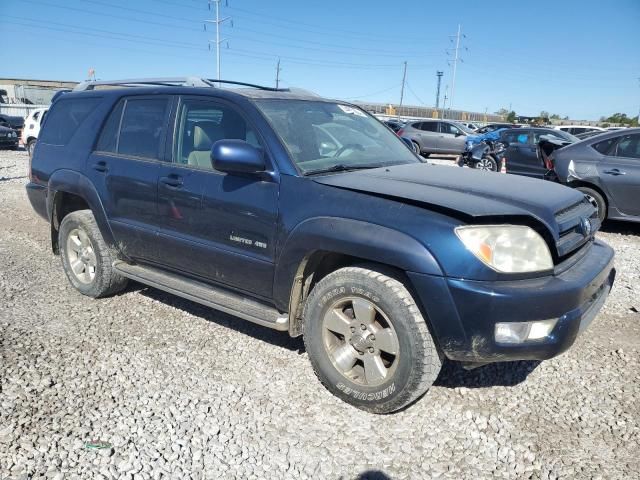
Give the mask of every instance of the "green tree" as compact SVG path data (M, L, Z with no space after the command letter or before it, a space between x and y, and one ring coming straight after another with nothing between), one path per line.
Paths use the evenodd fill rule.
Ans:
M550 118L550 115L548 111L542 110L539 115L539 117L544 118Z
M517 115L515 111L510 111L506 117L506 121L511 123L515 123L517 118Z
M559 120L561 118L559 114L553 113L555 114L550 115L549 119L557 119Z

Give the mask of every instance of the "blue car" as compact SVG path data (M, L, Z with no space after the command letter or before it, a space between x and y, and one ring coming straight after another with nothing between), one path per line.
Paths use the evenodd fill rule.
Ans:
M303 336L306 353L320 382L337 397L367 412L388 413L401 409L420 398L435 381L445 358L471 365L510 360L545 360L566 351L590 324L604 304L614 280L613 250L594 236L600 225L596 210L581 192L547 181L425 164L397 135L360 107L300 91L205 79L189 78L86 82L55 100L45 120L29 170L28 197L33 207L50 225L52 252L60 256L61 269L77 291L95 299L122 291L130 279L199 303L293 337ZM249 88L218 88L226 83Z

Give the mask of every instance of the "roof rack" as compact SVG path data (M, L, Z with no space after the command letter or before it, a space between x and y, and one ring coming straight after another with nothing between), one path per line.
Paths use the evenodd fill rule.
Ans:
M282 89L235 81L210 79L195 77L174 77L172 78L151 78L131 79L103 81L86 81L79 84L72 90L77 91L82 91L93 90L99 86L116 86L131 87L154 86L162 86L166 87L175 86L202 87L215 87L216 83L251 87L263 90L274 91L287 91L290 89Z

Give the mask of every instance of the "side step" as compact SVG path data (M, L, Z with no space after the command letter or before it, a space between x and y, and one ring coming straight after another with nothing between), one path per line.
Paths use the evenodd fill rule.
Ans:
M128 278L210 307L266 327L281 331L287 331L289 327L288 315L280 313L273 307L223 288L213 286L148 266L132 265L122 261L116 261L113 265L114 270Z

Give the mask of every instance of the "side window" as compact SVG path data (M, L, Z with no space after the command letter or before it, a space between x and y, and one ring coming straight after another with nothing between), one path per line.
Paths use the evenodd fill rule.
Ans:
M421 130L426 131L437 132L438 130L438 123L440 122L422 122L421 125Z
M101 98L93 97L84 98L72 98L55 102L50 111L45 127L40 135L39 141L46 144L65 146L85 119L95 108L101 100Z
M633 135L627 135L623 136L617 144L615 149L614 154L617 157L640 159L640 134L635 134Z
M462 131L456 126L452 124L443 122L439 122L440 124L440 132L442 133L455 135L458 134L462 134Z
M590 146L603 155L607 155L611 151L613 146L619 138L610 138L597 143Z
M117 145L117 153L121 154L154 159L160 158L162 133L163 133L168 106L168 98L133 98L126 100L122 117Z
M243 117L230 107L212 102L192 100L188 100L181 105L178 119L177 130L174 145L174 161L177 163L211 169L210 152L214 142L224 139L241 139L258 148L261 148L256 134L247 124Z
M96 148L97 151L113 153L117 153L117 145L118 133L124 105L124 100L121 100L112 111L102 129Z

